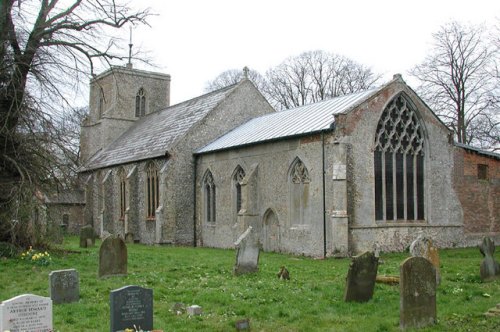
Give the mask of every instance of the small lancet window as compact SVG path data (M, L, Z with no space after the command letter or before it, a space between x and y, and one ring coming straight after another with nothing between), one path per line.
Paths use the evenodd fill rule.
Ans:
M375 139L374 164L375 186L375 214L376 220L424 220L424 138L421 126L414 106L403 93L392 100L384 110L378 123Z
M136 96L135 115L137 117L141 117L145 115L146 113L146 99L145 92L143 88L140 88Z
M98 106L98 110L99 118L101 118L103 116L105 108L105 101L104 92L102 88L103 87L99 88L99 95Z
M205 208L205 218L206 222L211 223L215 223L216 219L216 188L212 174L209 170L205 176L204 183L204 192L205 200L204 198Z
M126 205L126 175L124 170L122 169L120 172L119 176L120 194L120 220L124 220L125 219Z
M235 210L237 214L241 209L242 205L242 191L241 184L245 176L245 172L239 165L234 173L233 181L235 190L235 205L236 209Z
M159 190L158 192L159 184L158 171L154 163L150 163L147 169L146 187L147 195L147 219L154 219L156 210L159 205Z

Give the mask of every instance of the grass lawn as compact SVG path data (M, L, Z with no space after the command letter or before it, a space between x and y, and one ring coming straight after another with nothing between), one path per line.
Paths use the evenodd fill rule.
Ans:
M399 286L376 284L374 298L366 303L345 303L343 299L345 280L350 259L332 259L320 260L273 253L261 253L258 273L236 277L231 274L236 252L229 250L128 244L128 276L102 279L97 278L99 242L92 248L79 248L77 237L68 237L60 250L49 251L53 259L49 266L38 266L20 259L5 259L0 261L0 301L25 293L48 296L48 273L53 270L76 268L80 276L80 299L78 303L54 305L53 311L54 329L61 332L80 331L109 331L109 291L128 285L136 285L154 289L154 327L166 331L235 331L235 321L249 318L252 331L399 331ZM479 268L482 258L477 248L440 250L442 282L437 292L438 325L420 331L500 331L500 317L488 318L483 314L500 302L500 279L490 283L480 283ZM381 254L382 263L379 267L379 274L399 275L399 265L409 254ZM197 304L203 308L203 315L190 317L186 314L176 315L171 309L176 301L188 305ZM278 280L276 274L282 264L290 270L291 281Z

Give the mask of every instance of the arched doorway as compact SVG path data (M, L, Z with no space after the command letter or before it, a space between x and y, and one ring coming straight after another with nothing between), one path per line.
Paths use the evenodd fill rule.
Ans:
M272 209L268 209L264 215L263 219L262 236L262 243L264 251L269 251L280 252L280 242L279 225L279 221L277 216Z

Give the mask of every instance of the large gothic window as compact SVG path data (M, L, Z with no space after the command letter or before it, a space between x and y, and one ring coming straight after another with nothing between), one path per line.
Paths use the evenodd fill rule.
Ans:
M209 170L206 174L203 181L204 195L204 203L205 217L205 221L209 223L215 223L216 219L216 188L212 174Z
M147 216L148 219L154 219L156 210L159 205L159 194L158 190L159 186L158 170L154 163L150 163L147 168L146 186Z
M233 178L235 197L235 212L237 213L241 210L242 204L242 197L241 184L245 176L245 173L243 169L239 166L235 170Z
M143 88L140 88L136 96L135 115L137 117L141 117L145 115L146 113L146 97L145 92Z
M126 205L126 173L124 169L121 169L121 170L119 174L119 183L120 203L120 220L124 220L125 219Z
M418 119L414 106L403 93L392 100L383 112L378 124L375 139L374 166L375 184L375 212L376 220L424 220L424 142L423 131Z
M289 208L291 225L301 225L309 223L309 184L311 181L308 169L300 159L296 158L292 164L289 174L290 202L289 201L290 207Z

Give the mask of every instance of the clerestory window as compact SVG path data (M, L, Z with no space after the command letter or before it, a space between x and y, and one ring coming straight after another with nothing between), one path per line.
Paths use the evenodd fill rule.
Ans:
M403 93L392 100L384 110L378 124L375 139L374 164L375 186L375 212L376 220L385 220L389 221L402 220L425 220L424 197L424 139L422 127L418 119L415 107Z

